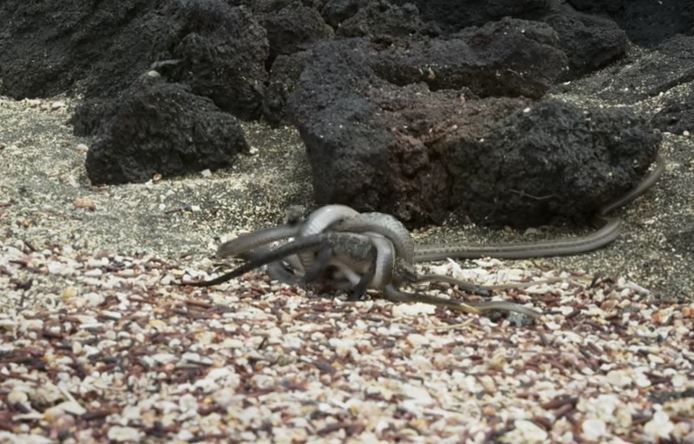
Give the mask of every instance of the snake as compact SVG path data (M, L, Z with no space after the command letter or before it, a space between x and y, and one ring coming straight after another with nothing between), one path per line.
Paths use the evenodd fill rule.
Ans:
M621 222L616 218L609 216L611 212L637 198L653 185L664 171L664 160L657 155L655 166L638 185L618 199L599 208L593 220L602 224L601 228L586 235L574 238L511 244L474 245L464 243L442 244L415 244L405 226L396 218L388 214L375 212L361 213L345 205L328 205L315 210L302 224L294 222L245 234L222 244L217 251L217 257L245 255L250 258L249 262L231 272L209 281L196 284L213 285L223 282L265 264L275 264L272 274L281 280L289 280L292 272L277 269L277 261L292 258L292 268L304 271L313 264L318 250L327 246L334 247L347 239L357 242L364 242L363 238L336 235L365 233L375 250L375 261L369 275L368 288L381 290L386 298L393 301L426 302L447 306L468 312L478 313L485 310L502 309L521 312L531 316L538 316L537 312L529 308L503 301L489 301L479 304L471 305L418 293L406 293L396 288L397 284L437 279L460 285L467 290L484 289L447 276L429 275L405 279L398 273L398 263L407 266L418 262L438 260L449 258L470 258L489 257L512 259L580 254L598 249L614 241L619 235ZM355 281L353 268L360 265L338 249L337 254L326 256L326 264L335 265L340 272L335 279L347 278L354 287ZM271 242L296 239L274 250L268 250L265 246Z

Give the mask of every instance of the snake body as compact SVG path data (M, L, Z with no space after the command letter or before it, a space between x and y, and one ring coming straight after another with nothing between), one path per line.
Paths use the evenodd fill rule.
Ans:
M305 221L285 224L242 235L221 245L217 252L217 257L236 256L246 257L249 261L240 267L213 280L193 285L216 285L262 265L270 265L271 276L294 283L296 276L282 266L278 267L279 261L288 260L292 269L301 272L310 279L328 279L338 288L351 288L360 291L370 288L381 291L387 299L400 302L423 302L445 306L469 313L500 309L522 313L531 316L539 316L538 312L527 307L503 301L490 301L477 304L469 304L419 293L406 293L396 287L401 284L436 279L451 282L451 277L431 275L416 277L412 265L417 262L455 258L491 257L511 259L580 254L603 247L616 239L620 230L620 221L608 214L639 196L654 184L664 169L664 162L659 156L652 171L634 188L618 199L600 208L594 217L603 226L588 235L567 239L512 244L474 245L464 243L415 245L406 227L393 216L382 213L360 213L345 205L327 205L313 212ZM287 241L283 245L269 250L266 245L277 241ZM486 288L467 285L467 290Z

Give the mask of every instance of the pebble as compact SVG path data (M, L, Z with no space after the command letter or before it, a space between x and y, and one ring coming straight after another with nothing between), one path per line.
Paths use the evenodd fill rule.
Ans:
M11 331L15 329L17 326L17 322L11 319L6 318L2 318L1 320L0 318L0 329Z
M644 425L644 433L655 442L660 438L664 439L669 437L675 427L666 413L659 409L653 416L651 420Z
M677 388L684 387L685 385L689 380L690 379L681 374L677 374L672 377L671 381L672 387Z
M434 305L419 303L415 303L411 304L399 304L393 305L392 310L393 316L398 317L414 317L431 314L435 313L436 307L432 306Z
M91 198L87 197L77 197L73 202L74 207L76 208L92 210L96 210L96 204Z
M189 353L185 353L181 356L182 361L193 364L208 366L213 364L213 361L211 359L202 356L197 353L187 352Z
M91 257L86 261L86 266L89 268L96 268L103 267L108 265L109 261L107 257L95 258Z
M582 433L584 438L591 441L597 441L603 436L604 436L607 430L605 422L599 419L588 419L583 421L582 428Z
M105 298L102 294L94 292L92 292L85 294L84 297L89 305L93 307L97 307L105 302Z
M344 358L352 354L353 353L357 353L354 340L348 340L336 338L331 338L329 341L329 345L334 349L336 353L339 357Z
M140 442L141 438L141 433L137 429L130 427L112 426L108 431L107 435L109 439L118 442L124 442L129 441L136 442Z
M179 441L188 442L192 441L193 440L195 436L194 435L191 431L184 429L178 433L176 437Z
M535 443L546 442L548 436L547 432L531 421L523 419L513 421L515 428L513 432L507 436L504 436L505 440L512 437L514 442L519 443Z
M404 384L402 387L403 391L403 395L412 400L417 404L422 405L431 405L434 401L430 394L427 388L410 384Z
M615 387L619 387L621 388L629 386L633 382L631 378L625 370L620 369L618 370L612 370L606 375L606 379L608 383Z
M47 265L47 269L49 274L58 275L68 275L72 274L75 270L63 263L55 261L50 261Z
M10 392L7 396L7 401L11 404L23 404L27 403L29 399L27 393L26 393L22 391L15 390Z
M175 355L168 353L161 353L153 355L150 357L161 364L166 364L177 360L177 358Z
M84 276L89 277L99 277L103 275L103 271L101 269L95 268L94 269L90 269L85 271L83 274Z

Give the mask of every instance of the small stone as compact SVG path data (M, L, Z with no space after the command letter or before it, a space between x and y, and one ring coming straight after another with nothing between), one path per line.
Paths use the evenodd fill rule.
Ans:
M84 296L87 302L90 306L95 307L100 305L104 303L105 299L106 298L102 295L97 293L89 293Z
M153 355L152 354L152 359L161 364L166 364L172 362L174 362L177 358L175 355L167 353L161 353Z
M88 268L97 268L102 267L108 265L108 260L105 256L101 258L89 258L86 263Z
M27 319L22 323L22 327L27 330L30 331L39 331L43 329L44 324L43 320L39 319Z
M340 358L344 358L353 354L357 354L358 353L356 349L355 344L353 340L348 340L336 338L331 338L329 341L329 345L334 348L336 353Z
M426 387L417 386L409 384L404 384L403 389L403 395L411 399L416 403L422 405L428 405L434 402Z
M47 269L49 274L58 275L69 275L72 271L66 265L60 262L52 261L47 264Z
M61 293L61 297L64 301L68 301L76 297L77 293L77 291L75 287L69 286L71 287L66 287Z
M677 374L672 377L671 382L673 387L677 388L684 387L688 380L689 379L685 376L681 374Z
M66 105L64 101L55 101L51 103L51 110L56 110L60 109L65 108Z
M644 373L638 372L637 372L635 376L634 381L638 387L643 388L649 387L652 385L650 379Z
M28 402L28 396L25 392L16 390L11 392L10 392L7 397L7 401L11 404L23 404L27 402Z
M479 380L486 394L492 394L496 392L496 385L494 380L491 376L487 375L484 375L479 378Z
M3 318L4 319L0 319L0 329L5 330L11 331L15 329L17 325L15 321L11 319Z
M547 432L538 426L534 422L527 420L521 419L514 422L515 429L509 434L513 436L513 442L536 443L545 442L548 437ZM509 435L508 438L512 438Z
M688 137L690 134L691 133L687 130L684 130L682 133L683 136Z
M419 334L411 334L409 335L408 335L406 340L410 344L415 347L423 346L429 344L429 340L426 336Z
M194 395L190 394L185 394L179 398L178 405L179 403L179 408L181 412L196 412L198 407L197 399Z
M392 309L392 313L394 317L413 317L431 314L434 314L436 308L434 305L421 303L416 303L412 304L400 304L394 305Z
M99 277L103 275L103 273L101 269L95 268L96 269L91 269L84 272L84 276L89 277Z
M185 442L188 442L194 439L194 435L191 431L184 429L177 434L177 440Z
M673 314L673 309L674 308L670 307L665 309L659 310L651 316L651 320L655 323L662 325L666 325L670 323L670 320Z
M613 394L602 394L596 398L593 408L593 411L596 418L608 422L612 421L614 416L614 412L620 403L618 396Z
M238 402L241 402L241 399L236 395L235 391L235 387L225 387L213 393L212 397L215 403L221 407L226 408L231 406Z
M206 178L208 178L212 176L212 173L210 169L206 169L201 171L201 175Z
M109 439L118 442L123 442L128 441L139 442L141 438L141 433L136 429L131 427L113 426L109 430L107 435Z
M606 424L602 420L596 419L588 419L583 421L582 428L582 432L585 439L592 441L596 441L600 438L605 435L606 431Z
M560 329L561 327L561 325L557 323L552 321L549 321L545 323L545 326L550 330L555 331Z
M615 387L623 388L629 386L633 382L631 378L625 371L620 369L621 370L612 370L606 375L606 379L609 384Z
M498 350L487 363L488 368L494 370L502 370L506 365L507 360L506 353L503 349Z
M481 410L484 415L488 417L496 416L498 413L497 409L494 406L490 405L484 405Z
M68 414L62 414L54 419L50 425L51 427L51 435L54 436L66 435L72 430L74 430L75 422L75 416Z
M79 153L85 155L87 154L89 150L89 146L85 144L78 144L75 146L75 150Z
M644 425L644 433L657 442L659 438L665 439L669 437L674 428L673 424L666 413L662 411L657 411L653 416L651 420Z
M87 197L77 197L73 202L74 207L77 208L87 209L93 211L96 209L96 205L94 201L91 199Z
M62 412L65 412L76 416L80 416L86 413L86 409L78 403L74 401L65 401L54 407L61 409Z
M182 360L188 363L199 365L203 365L207 366L212 365L213 361L207 357L200 356L198 353L188 352L182 355Z

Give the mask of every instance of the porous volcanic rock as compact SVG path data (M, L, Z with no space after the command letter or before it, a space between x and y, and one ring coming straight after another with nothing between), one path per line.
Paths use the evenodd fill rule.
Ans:
M678 34L694 35L694 3L690 0L663 0L659 1L643 0L568 0L569 4L581 11L596 15L606 15L614 19L627 34L630 40L638 44L646 46L654 46L665 40Z
M87 174L93 184L112 184L147 181L156 173L169 177L206 169L216 169L230 166L236 154L249 150L242 129L234 117L219 110L211 100L191 93L189 86L164 82L159 78L145 76L125 91L107 114L107 118L99 130L96 141L89 150L86 161Z
M679 95L672 95L667 101L665 105L653 118L653 125L662 130L677 134L682 134L687 130L690 134L694 134L694 80L687 84L688 86L683 94Z
M569 69L564 78L576 78L607 65L623 56L626 51L628 39L625 33L612 19L576 12L567 6L543 17L542 21L548 23L558 34L561 49L566 53L569 59Z
M115 2L96 2L92 0L39 0L35 1L7 0L0 3L0 22L3 28L0 34L0 94L19 99L50 96L77 89L89 96L115 93L130 85L155 59L155 54L165 50L167 44L176 32L167 18L154 13L163 1L127 0Z
M537 19L550 11L552 4L551 0L392 0L393 3L401 5L408 3L412 3L417 6L423 19L435 22L446 32L455 32L463 28L471 26L480 26L491 21L496 21L504 17L509 17L531 19Z
M384 0L370 2L360 8L352 15L340 23L337 28L337 36L348 37L381 37L386 36L390 37L407 36L417 34L436 34L435 30L421 20L418 9L413 4L409 3L399 6Z
M351 17L361 8L368 5L371 0L326 0L325 3L321 9L321 13L327 23L334 28L337 28L341 22Z
M266 12L262 17L261 22L267 33L270 46L270 61L274 60L278 55L287 55L305 49L311 44L318 41L332 38L334 34L332 28L327 25L317 9L305 6L299 2L294 2L279 9Z
M271 68L269 80L265 90L264 103L264 112L263 117L270 124L275 126L290 123L290 117L288 116L287 103L288 99L296 88L296 85L305 65L312 55L310 50L293 53L290 55L280 55L274 61Z
M393 83L401 85L424 81L433 90L467 88L479 96L522 96L540 98L569 67L565 53L559 48L558 36L551 27L543 23L517 19L505 18L495 22L490 22L480 27L470 27L446 39L414 39L396 43L389 51L382 51L375 63L374 68L378 75Z
M98 132L106 122L110 114L111 116L117 104L117 100L110 98L95 98L93 99L88 99L78 104L69 122L73 127L73 133L78 136L89 136Z
M45 0L31 1L7 0L0 3L0 21L4 28L0 33L0 93L14 98L43 97L67 92L82 93L88 98L114 98L154 64L161 64L163 74L172 75L172 80L190 83L196 93L210 97L221 107L243 118L259 118L262 108L262 89L267 77L264 64L268 55L268 45L264 30L245 8L233 7L223 0L125 0L114 2L96 2L92 0ZM163 63L174 60L178 63Z
M374 44L360 39L317 45L301 77L295 93L290 99L292 114L306 144L313 171L314 189L318 203L345 203L358 209L389 212L412 224L439 222L451 211L462 213L480 223L525 226L548 222L556 218L583 220L600 206L616 198L637 182L655 157L659 138L645 123L626 110L584 110L572 105L555 101L534 102L526 98L479 97L512 90L514 83L503 85L504 78L486 79L492 71L479 66L481 80L467 83L471 88L447 89L432 90L417 77L396 86L385 73L399 72L399 66L388 68L387 62L398 59L396 50L382 51ZM531 52L546 43L531 40L532 33L524 33L526 40L516 48ZM456 50L465 57L476 52L457 43ZM414 52L411 45L406 53L410 60ZM426 57L421 57L419 66L427 66ZM443 77L455 78L454 72Z
M558 218L583 224L603 206L618 199L637 184L656 157L661 135L653 131L647 120L636 115L633 111L621 108L607 109L596 107L582 107L550 99L533 103L485 126L483 133L472 137L464 131L458 130L450 133L432 145L431 149L448 154L440 164L452 179L452 186L447 190L461 212L478 223L529 226L544 224Z
M263 88L267 78L265 65L269 52L269 46L265 30L247 9L240 7L232 8L221 0L196 1L192 0L181 0L182 6L174 2L167 11L173 19L173 23L180 27L177 40L171 42L173 63L160 71L172 81L190 85L194 93L212 99L218 107L243 119L257 119L262 113Z

